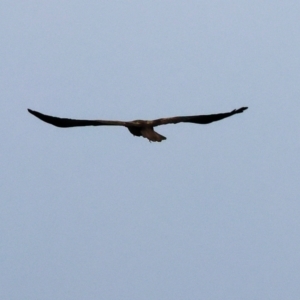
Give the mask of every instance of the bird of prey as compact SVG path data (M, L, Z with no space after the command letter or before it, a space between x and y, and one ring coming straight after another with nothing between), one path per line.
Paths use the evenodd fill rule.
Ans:
M28 109L29 113L33 114L35 116L43 121L51 124L55 126L65 128L69 127L88 126L101 126L105 125L114 126L124 126L135 136L147 138L151 142L160 142L167 139L165 137L156 132L153 128L157 126L169 124L185 123L206 124L213 122L218 121L236 114L241 113L249 107L241 107L230 112L224 113L205 115L181 116L151 120L118 121L106 120L83 120L63 118L55 117L43 114L39 112Z

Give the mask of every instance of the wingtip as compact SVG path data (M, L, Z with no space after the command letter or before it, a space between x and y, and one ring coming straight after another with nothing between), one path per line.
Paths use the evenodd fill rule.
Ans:
M42 114L36 111L32 110L28 108L29 109L27 109L29 113L37 117L41 116Z
M241 107L241 108L236 110L235 113L241 113L249 108L247 107Z

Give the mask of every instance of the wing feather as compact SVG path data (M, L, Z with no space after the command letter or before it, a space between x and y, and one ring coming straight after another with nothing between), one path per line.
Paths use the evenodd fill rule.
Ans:
M29 113L42 120L43 121L58 127L66 128L68 127L89 126L99 126L103 125L122 126L126 126L126 122L120 121L100 120L82 120L63 118L55 117L43 114L39 112L28 109Z
M230 112L224 113L205 115L184 116L180 116L167 118L163 118L157 119L152 121L152 126L157 126L169 124L176 124L182 122L200 124L208 124L213 122L218 121L236 114L241 113L245 110L249 108L247 107L243 107L239 109L236 109Z

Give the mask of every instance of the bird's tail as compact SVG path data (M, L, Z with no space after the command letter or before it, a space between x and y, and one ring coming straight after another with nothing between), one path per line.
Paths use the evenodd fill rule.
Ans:
M141 133L144 138L146 138L150 141L156 142L160 142L167 139L166 138L166 137L162 136L164 135L161 135L153 130L153 129L146 128L141 130Z

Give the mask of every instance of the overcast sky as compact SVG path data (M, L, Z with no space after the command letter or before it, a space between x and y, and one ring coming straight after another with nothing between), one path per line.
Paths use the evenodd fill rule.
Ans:
M300 98L300 1L216 1L178 1L77 1L54 1L1 0L0 5L0 124L1 130L0 183L0 298L4 300L150 299L231 299L299 299L300 291L300 161L299 122ZM250 106L244 113L209 125L182 124L157 127L157 131L168 138L161 143L150 143L145 139L132 136L125 128L94 127L61 129L42 122L27 112L29 108L60 117L128 120L226 112L244 106Z

